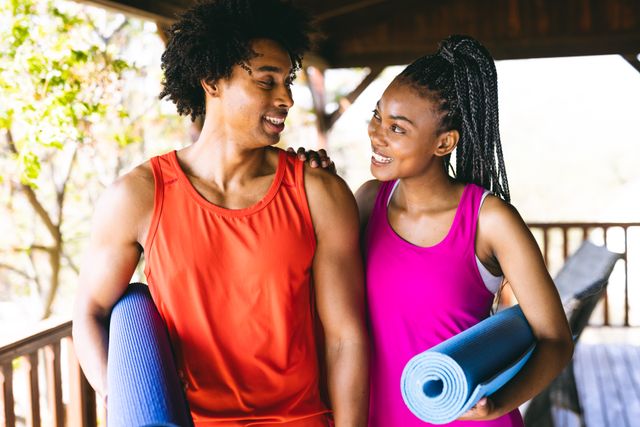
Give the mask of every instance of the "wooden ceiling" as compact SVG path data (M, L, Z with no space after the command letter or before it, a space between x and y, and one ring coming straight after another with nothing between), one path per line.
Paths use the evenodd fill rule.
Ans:
M633 65L640 70L637 56L640 52L640 0L343 0L293 0L314 16L323 35L313 55L320 58L330 67L375 67L407 63L419 56L435 50L439 41L450 34L468 34L475 37L488 47L496 59L507 59L606 54L621 54ZM156 20L166 26L183 10L192 4L192 0L87 0L95 4Z

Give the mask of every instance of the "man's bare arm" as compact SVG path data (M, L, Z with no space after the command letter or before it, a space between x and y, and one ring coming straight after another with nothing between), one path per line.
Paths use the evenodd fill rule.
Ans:
M106 382L107 351L108 345L107 320L113 306L124 292L138 263L141 253L141 247L138 242L153 205L153 179L149 170L144 167L140 167L110 186L102 196L95 210L90 241L81 265L78 290L75 303L73 319L73 340L76 353L84 373L92 386L101 397L105 398L108 392Z
M356 426L366 426L368 413L368 355L369 349L365 323L363 270L359 247L359 229L358 212L353 195L341 179L324 171L307 169L305 182L317 240L317 247L313 265L313 276L316 289L317 307L325 334L326 355L329 393L337 427Z

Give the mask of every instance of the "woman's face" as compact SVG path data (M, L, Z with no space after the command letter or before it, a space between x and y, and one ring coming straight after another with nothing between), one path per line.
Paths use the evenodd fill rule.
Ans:
M387 88L378 102L368 127L368 131L372 146L371 171L375 178L382 181L388 181L401 178L408 178L424 174L437 163L436 167L441 167L441 157L443 153L440 147L447 133L438 134L438 113L433 102L417 93L416 89L405 83L394 80Z

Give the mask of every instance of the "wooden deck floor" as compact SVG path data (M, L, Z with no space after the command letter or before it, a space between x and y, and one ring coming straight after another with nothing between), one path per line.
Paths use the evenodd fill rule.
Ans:
M574 371L577 390L583 413L581 418L567 411L553 410L555 426L578 427L582 424L587 427L640 427L640 330L628 328L628 330L617 329L587 330L576 346L574 357Z

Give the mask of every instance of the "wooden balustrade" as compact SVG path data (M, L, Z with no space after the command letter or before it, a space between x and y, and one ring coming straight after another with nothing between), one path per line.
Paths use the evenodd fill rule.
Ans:
M75 357L71 340L71 320L53 325L44 325L39 331L13 343L0 347L0 372L2 413L0 415L0 425L11 427L21 424L34 427L47 426L63 427L64 426L93 427L97 426L96 401L95 394L82 373ZM16 396L15 382L19 373L23 373L26 386L26 396ZM16 416L15 404L17 400L26 403L27 411L23 415L24 421ZM63 385L67 385L68 395L67 403L63 398ZM40 411L43 398L46 402L46 411ZM65 373L68 377L63 377L62 366L66 367ZM41 372L45 372L45 379L40 377ZM47 385L41 389L42 382ZM42 413L46 413L46 420Z
M609 246L610 250L622 253L622 278L624 290L623 294L624 301L620 301L623 307L623 318L621 323L616 324L616 326L631 326L630 307L629 264L630 230L637 232L633 240L635 246L636 254L640 254L640 222L619 223L615 222L599 222L589 223L575 222L573 223L529 223L528 225L537 239L544 257L545 261L552 272L561 266L564 261L579 245L583 240L588 239ZM611 325L611 311L610 290L605 293L603 300L603 315L602 324L606 326ZM555 231L559 232L559 239L552 243L551 234ZM554 246L560 249L553 257L551 251ZM640 322L636 320L632 326L637 326ZM615 231L619 231L618 236L612 235ZM636 257L636 268L640 259ZM634 286L640 286L639 282Z

